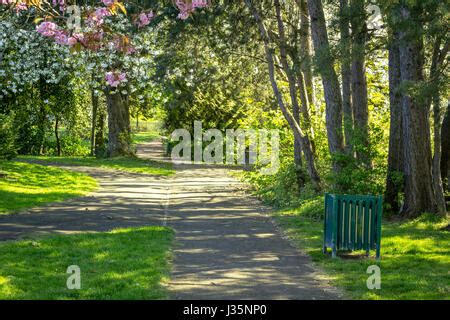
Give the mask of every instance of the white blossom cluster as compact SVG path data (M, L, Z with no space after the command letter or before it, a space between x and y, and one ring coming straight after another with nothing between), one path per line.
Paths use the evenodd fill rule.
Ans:
M67 48L62 47L44 38L31 28L26 29L20 26L19 22L16 17L10 16L0 22L0 99L6 96L22 92L27 84L31 84L36 82L43 78L49 83L58 83L68 74L67 61L69 53Z
M20 24L17 17L9 16L8 18L0 22L0 99L9 95L14 95L23 91L27 85L35 83L42 78L49 83L58 83L70 73L75 77L83 80L85 84L95 89L97 94L105 88L106 84L104 77L105 73L116 68L125 73L127 79L117 88L122 94L139 93L149 87L153 66L153 54L151 50L151 33L146 32L134 35L130 40L135 50L134 54L124 54L111 47L107 47L97 51L82 50L78 52L71 51L69 47L60 45L36 32L33 25L28 23L26 28ZM124 16L123 20L115 18L114 29L120 32L125 32L130 26L128 21Z

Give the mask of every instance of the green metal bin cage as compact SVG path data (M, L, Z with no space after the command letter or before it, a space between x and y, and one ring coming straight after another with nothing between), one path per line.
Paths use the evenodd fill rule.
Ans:
M323 252L326 253L328 248L332 248L332 257L335 258L337 254L337 250L365 250L368 256L371 250L376 250L376 258L380 259L381 230L382 210L382 196L342 195L337 195L325 193L325 200L324 235Z

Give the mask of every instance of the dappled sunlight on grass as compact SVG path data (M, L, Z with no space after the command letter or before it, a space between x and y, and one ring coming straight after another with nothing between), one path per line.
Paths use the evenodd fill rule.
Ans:
M341 258L333 259L328 255L322 254L322 236L323 222L304 214L305 210L290 209L276 212L276 218L289 236L312 256L313 260L329 274L334 284L345 289L349 297L357 299L450 299L450 232L439 230L449 223L447 219L438 219L425 215L413 221L405 222L383 222L381 252L382 260L378 263L373 257L352 259ZM375 264L380 266L382 279L381 290L368 290L366 284L368 276L367 267Z
M98 187L96 180L84 174L74 172L57 168L46 167L44 166L11 161L0 161L0 170L6 173L6 178L0 178L0 214L12 213L18 210L44 204L50 202L62 201L66 199L84 195L94 190Z
M173 231L167 228L159 227L142 227L125 229L109 232L46 237L39 240L29 241L6 242L0 244L0 299L159 299L167 297L163 284L167 279L169 273L170 249L173 238ZM79 265L81 272L81 290L70 290L66 288L66 282L68 275L66 271L69 265Z
M75 165L91 167L96 167L128 172L145 174L167 176L174 174L170 163L164 163L131 157L120 157L100 159L93 157L53 157L31 156L20 156L19 159L38 161L55 164L66 165Z

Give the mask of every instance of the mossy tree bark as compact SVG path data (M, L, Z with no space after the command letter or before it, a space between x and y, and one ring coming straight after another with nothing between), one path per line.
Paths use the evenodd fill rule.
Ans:
M108 146L107 155L108 157L123 156L128 156L133 154L131 146L131 137L130 116L128 96L117 90L112 90L112 88L107 88L105 93L106 95L108 118Z

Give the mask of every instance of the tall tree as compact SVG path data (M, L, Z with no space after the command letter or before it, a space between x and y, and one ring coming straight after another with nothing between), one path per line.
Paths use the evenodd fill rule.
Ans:
M432 54L430 71L431 95L429 101L429 103L433 105L433 118L434 132L433 141L434 151L432 168L433 178L433 185L435 193L438 213L442 215L446 214L446 204L444 194L441 171L441 158L442 152L441 153L442 142L441 144L442 129L441 94L440 89L441 73L440 69L445 60L449 47L449 41L445 44L443 49L441 49L442 42L442 38L440 34L438 34L435 39Z
M108 148L107 155L110 157L129 155L133 154L131 147L131 135L130 116L128 100L128 95L115 91L109 86L105 91L107 104L108 118L108 127L109 131L108 136Z
M91 146L90 152L91 156L95 156L95 140L97 117L98 112L99 98L97 94L96 93L94 88L91 88L91 95L92 111L91 132L90 140Z
M297 72L297 84L300 96L301 104L301 108L302 122L307 133L310 138L313 151L315 153L314 131L312 126L311 117L311 112L316 111L315 93L312 69L312 60L311 62L312 50L310 40L311 37L310 28L309 14L306 0L297 0L296 3L299 9L300 17L300 27L298 53L296 50L297 57L291 57L292 61L296 64L295 69Z
M394 31L390 34L389 45L389 89L390 111L390 126L389 141L388 164L387 177L386 181L385 202L390 208L391 212L398 213L400 209L399 195L403 190L402 185L403 163L403 152L402 111L402 99L400 91L401 77L400 65L399 38L398 32Z
M405 199L402 211L403 216L414 217L424 212L436 212L436 200L433 188L430 132L429 117L429 111L423 98L419 96L415 87L424 80L424 63L423 28L421 18L422 11L420 5L402 3L400 9L400 30L399 37L400 67L403 93L402 100L403 144L405 185Z
M447 192L450 192L450 100L447 105L447 109L444 115L442 124L441 133L441 148L442 152L441 159L441 171L442 179L447 190Z
M315 109L314 106L316 105L315 96L315 92L312 69L312 60L311 62L312 51L310 39L311 39L311 30L309 13L307 4L306 0L295 0L300 10L300 50L301 66L301 70L303 74L305 86L307 94L310 110Z
M343 114L345 142L345 150L348 155L352 155L353 151L352 143L353 129L353 111L351 97L351 83L352 79L351 74L351 45L350 32L349 9L348 0L340 0L339 17L340 32L341 40L340 38L341 54L341 67L342 89Z
M352 85L352 104L354 115L354 129L358 142L358 146L355 151L358 160L362 162L367 167L371 167L371 160L369 154L369 141L368 137L369 133L368 126L369 115L368 108L368 100L365 58L365 54L367 34L367 30L365 8L365 0L350 0L351 14L350 20L352 33L352 39L351 54L352 60L351 67L352 73L351 77Z
M344 148L342 128L342 98L338 78L334 68L335 60L331 52L326 25L322 1L312 0L307 0L311 23L311 31L315 52L316 63L317 63L322 80L326 105L326 122L328 142L330 153L335 157L333 163L335 172L340 172L341 167L336 159L336 155L344 153Z

